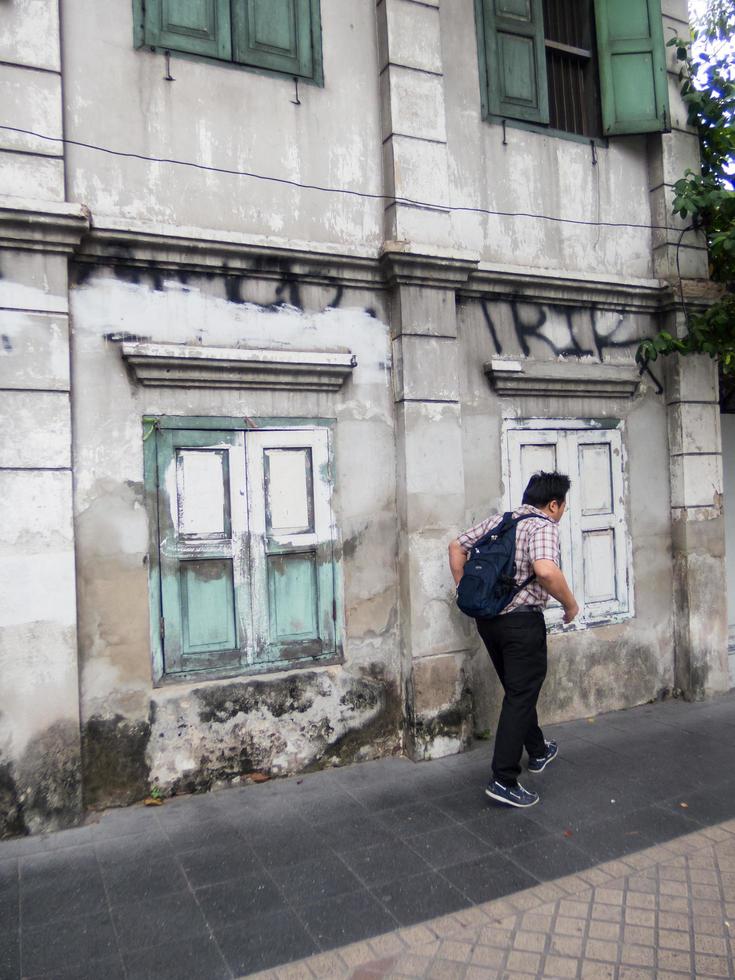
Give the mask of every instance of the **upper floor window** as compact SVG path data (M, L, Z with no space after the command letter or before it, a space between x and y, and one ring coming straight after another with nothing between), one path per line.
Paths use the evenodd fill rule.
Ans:
M266 70L322 84L320 4L317 0L135 0L136 45L147 45L157 49L182 52L232 62L254 69Z
M588 137L617 134L661 131L668 128L668 95L660 0L476 0L481 85L484 115L529 122Z

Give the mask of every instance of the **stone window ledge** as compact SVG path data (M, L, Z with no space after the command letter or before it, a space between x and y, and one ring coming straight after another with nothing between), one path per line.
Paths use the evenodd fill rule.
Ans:
M640 377L635 366L573 361L553 361L545 362L496 358L484 366L485 373L497 394L503 396L544 396L629 398L635 396L640 383Z
M357 364L356 356L350 352L332 352L227 348L124 342L121 346L121 353L138 383L145 386L286 389L316 391L337 391Z

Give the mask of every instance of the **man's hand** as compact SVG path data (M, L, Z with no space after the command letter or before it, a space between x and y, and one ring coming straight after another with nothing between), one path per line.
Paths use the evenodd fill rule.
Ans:
M571 606L565 607L564 616L564 623L567 624L571 623L577 616L579 613L579 607L575 599Z

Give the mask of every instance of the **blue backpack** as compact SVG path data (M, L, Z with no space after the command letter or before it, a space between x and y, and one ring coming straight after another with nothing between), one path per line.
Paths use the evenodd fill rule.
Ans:
M537 514L525 514L514 519L512 511L504 514L500 523L489 531L473 546L464 568L463 574L457 589L457 605L462 612L473 618L490 618L498 615L511 599L534 579L535 575L531 574L520 586L515 582L516 566L515 558L516 544L516 525L524 519L541 516Z

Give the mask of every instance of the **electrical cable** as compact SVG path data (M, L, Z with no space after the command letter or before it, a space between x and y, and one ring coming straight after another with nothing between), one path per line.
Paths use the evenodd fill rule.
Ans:
M339 188L301 182L287 178L228 168L218 167L181 159L151 156L130 151L119 150L68 138L50 136L26 129L0 124L0 130L28 136L47 141L86 149L114 156L152 163L167 164L231 176L236 176L293 187L299 189L405 205L421 209L450 212L478 214L496 217L525 218L569 225L603 228L626 228L644 230L671 230L666 226L639 223L576 219L538 213L494 210L479 207L446 205L346 188Z

